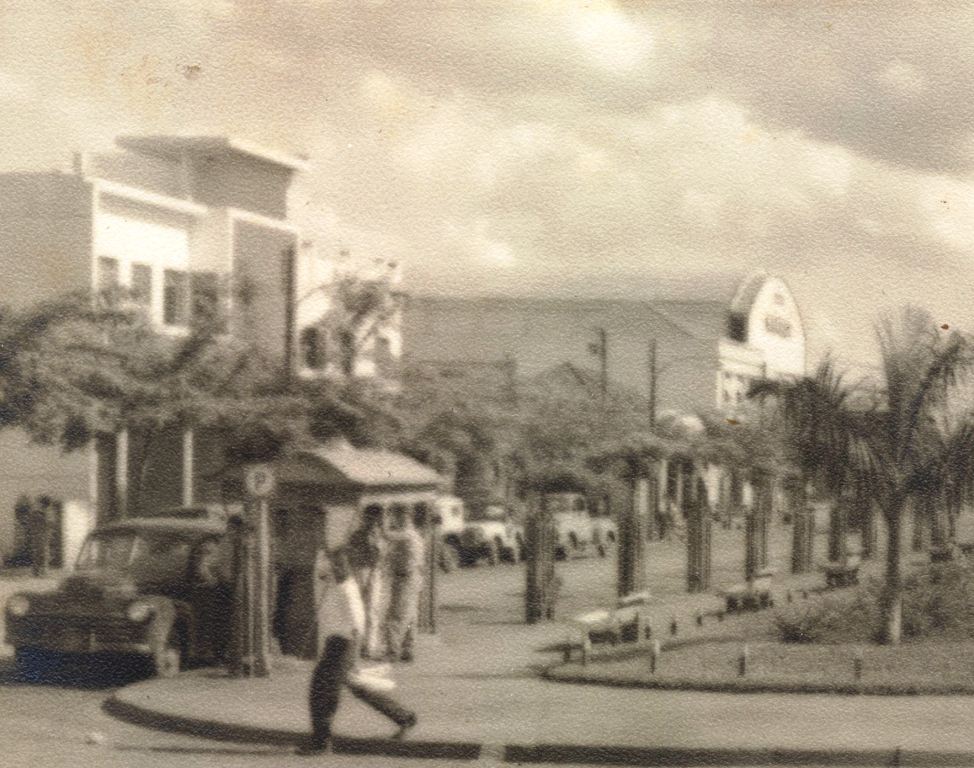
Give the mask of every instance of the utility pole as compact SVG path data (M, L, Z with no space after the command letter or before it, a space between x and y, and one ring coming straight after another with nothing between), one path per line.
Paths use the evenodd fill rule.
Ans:
M658 380L657 357L657 341L655 337L649 341L649 409L650 429L654 430L656 426L657 412L657 392Z
M598 337L598 341L589 345L590 351L599 357L600 363L600 390L601 402L603 409L607 403L608 377L608 362L607 333L604 328L595 328Z

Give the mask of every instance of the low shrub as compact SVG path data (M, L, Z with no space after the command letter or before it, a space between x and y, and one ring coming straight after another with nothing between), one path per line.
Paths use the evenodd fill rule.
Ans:
M868 641L872 636L878 617L878 605L871 594L864 588L855 591L831 594L804 604L796 604L776 612L774 622L778 638L785 643L835 643Z
M930 566L907 577L904 582L902 620L904 638L974 639L974 570L965 563L947 563ZM775 614L775 629L779 640L789 643L827 643L864 642L873 639L879 624L879 611L882 581L872 580L856 590L833 593L805 604L795 604Z
M911 576L905 585L903 605L903 635L910 638L940 637L948 639L974 639L974 570L965 564L948 563L930 567Z

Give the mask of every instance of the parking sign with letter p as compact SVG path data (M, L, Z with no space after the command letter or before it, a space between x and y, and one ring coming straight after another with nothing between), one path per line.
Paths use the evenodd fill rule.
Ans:
M259 498L264 498L272 494L275 488L275 480L273 471L269 465L265 464L257 464L249 466L245 475L245 486L248 493L253 496Z

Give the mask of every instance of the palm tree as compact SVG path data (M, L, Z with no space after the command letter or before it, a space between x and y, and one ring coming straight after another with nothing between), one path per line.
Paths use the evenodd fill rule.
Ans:
M827 358L812 376L786 381L761 381L752 388L752 397L776 397L785 423L793 459L802 472L837 499L843 491L874 500L886 523L887 538L884 586L880 602L881 625L876 633L880 643L897 644L901 636L902 587L901 539L904 515L914 505L922 510L944 504L956 505L974 498L974 411L958 410L959 386L974 366L970 341L958 332L936 324L927 312L907 307L898 318L883 320L877 329L885 387L872 398L864 398L862 389L848 385Z

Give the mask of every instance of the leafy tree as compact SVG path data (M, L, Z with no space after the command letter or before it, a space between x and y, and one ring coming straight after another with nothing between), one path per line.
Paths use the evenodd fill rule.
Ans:
M400 299L396 292L391 273L374 278L365 278L356 273L348 272L338 276L332 284L324 287L330 298L329 308L319 321L320 328L324 331L329 347L337 350L340 371L347 380L353 378L362 353L378 336L386 323L393 318L399 309Z
M974 500L974 415L969 409L957 407L963 393L959 386L974 366L971 343L964 335L939 327L926 312L908 307L898 318L883 320L877 330L885 382L881 398L862 398L826 360L813 375L792 381L763 381L754 386L752 397L776 397L789 434L789 443L796 464L836 498L845 491L875 500L886 522L887 538L884 588L880 606L881 622L876 635L882 643L900 642L903 586L901 551L903 519L908 509Z
M138 310L126 311L111 302L93 301L90 296L75 295L16 311L0 311L0 426L19 426L38 443L59 445L68 451L87 445L95 436L127 430L130 436L130 456L137 483L130 491L130 505L136 509L153 442L171 429L210 429L222 434L230 462L268 459L286 443L306 435L309 413L327 393L319 391L315 399L284 375L279 362L260 354L258 350L220 332L217 325L205 323L180 336L158 333Z

